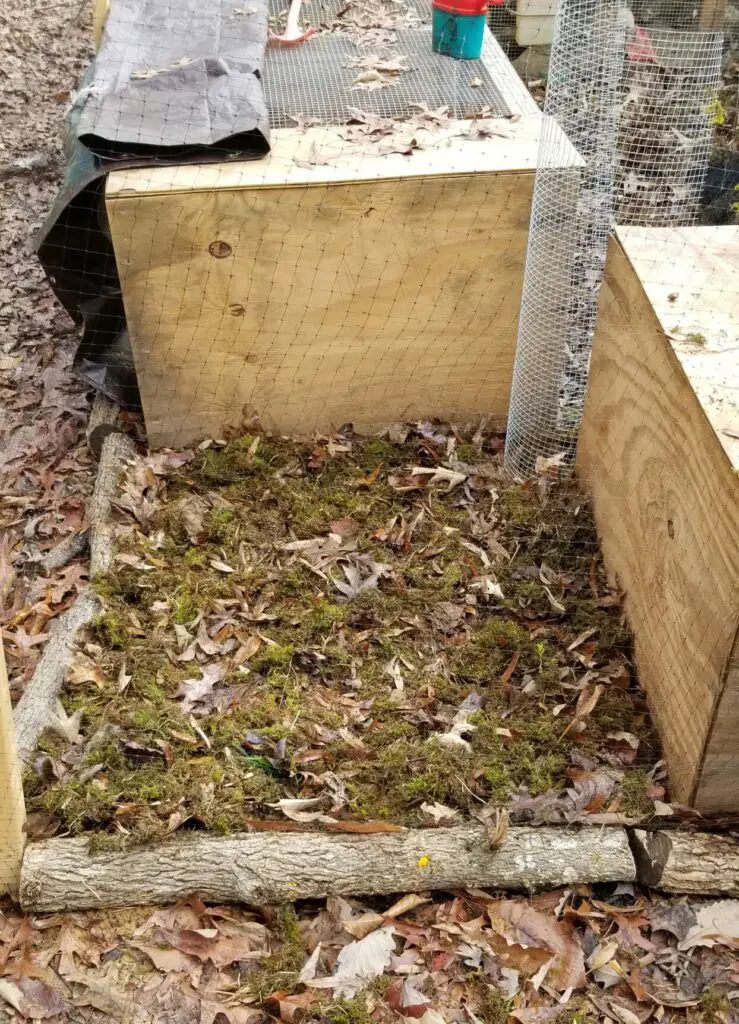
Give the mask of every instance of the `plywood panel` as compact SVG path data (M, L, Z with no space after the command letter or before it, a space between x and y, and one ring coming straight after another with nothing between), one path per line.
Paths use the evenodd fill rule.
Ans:
M636 272L619 242L611 243L593 353L590 384L578 454L578 471L591 495L606 562L625 594L625 606L634 632L637 667L661 735L669 767L673 799L687 803L696 798L700 810L739 812L739 765L734 751L739 733L739 678L731 654L739 621L739 479L655 313ZM670 262L670 252L663 250L664 265Z
M140 196L109 195L107 205L150 441L155 445L183 443L219 432L245 414L258 414L266 428L304 434L352 422L361 430L399 420L436 415L461 420L487 415L503 426L507 411L534 174L482 174L447 176L439 174L385 181L145 194Z
M0 639L0 895L17 889L24 845L24 832L25 814L20 762L17 756L7 675L1 637Z
M672 228L619 227L619 238L642 283L662 327L735 470L739 469L739 289L739 225Z

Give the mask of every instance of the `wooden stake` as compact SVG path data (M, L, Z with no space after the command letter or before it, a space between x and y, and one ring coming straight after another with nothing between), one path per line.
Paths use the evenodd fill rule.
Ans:
M11 708L10 694L2 644L0 638L0 894L17 890L19 884L24 843L24 830L25 814L20 761L17 755Z
M724 27L726 11L726 0L703 0L700 5L699 22L699 28L703 31L719 31Z
M99 48L109 8L109 0L93 0L93 39L95 50Z

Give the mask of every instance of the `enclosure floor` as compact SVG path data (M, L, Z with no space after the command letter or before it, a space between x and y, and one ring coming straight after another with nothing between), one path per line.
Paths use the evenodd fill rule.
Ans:
M646 707L629 662L629 640L616 597L607 587L586 502L575 490L542 476L534 485L509 484L501 474L499 437L477 434L470 439L446 426L423 424L391 430L392 438L357 438L351 431L307 445L256 433L182 453L153 454L134 466L125 485L126 521L120 522L115 572L94 582L106 608L75 660L64 696L67 719L44 741L45 753L26 774L28 808L49 815L49 827L61 834L93 832L101 842L147 841L190 827L225 833L252 827L391 831L403 826L446 824L471 816L492 819L504 807L514 820L619 822L654 814L654 797L665 799Z

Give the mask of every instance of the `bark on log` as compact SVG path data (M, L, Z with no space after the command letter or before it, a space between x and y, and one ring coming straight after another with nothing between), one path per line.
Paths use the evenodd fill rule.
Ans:
M91 591L85 591L66 612L53 621L50 627L51 637L47 642L40 660L15 709L13 717L15 727L17 754L22 761L27 761L33 756L42 733L55 718L57 711L57 700L66 676L78 630L91 622L100 609L99 598Z
M67 536L44 555L40 562L41 569L47 573L63 567L86 552L89 545L89 530L85 527Z
M106 436L103 442L100 460L93 494L88 507L88 519L90 526L90 564L91 578L108 570L112 566L114 548L113 523L111 517L111 507L119 486L121 476L126 462L135 456L135 447L133 441L126 434L114 433Z
M105 437L113 433L122 432L118 424L120 409L118 405L99 391L94 399L86 431L87 443L94 455L99 458L101 454L103 444Z
M643 884L668 892L684 894L725 895L739 897L739 842L731 837L713 834L670 831L647 832L636 830L631 835L632 849L636 863L639 881Z
M636 870L624 829L579 829L512 827L501 847L492 850L485 830L476 825L448 828L362 835L257 832L228 838L204 836L180 837L164 844L120 851L103 851L90 855L87 838L51 840L27 846L21 873L20 898L24 913L169 904L196 892L206 901L262 905L330 895L375 894L464 887L502 888L523 891L601 881L634 881Z
M40 736L56 716L58 697L66 677L78 631L90 622L102 609L95 593L90 588L77 598L73 606L52 623L50 630L51 635L32 677L14 711L14 721L18 754L23 761L28 760L35 752ZM111 567L113 557L111 507L125 461L136 453L133 442L123 434L112 434L104 440L94 491L88 507L88 519L90 527L91 578Z

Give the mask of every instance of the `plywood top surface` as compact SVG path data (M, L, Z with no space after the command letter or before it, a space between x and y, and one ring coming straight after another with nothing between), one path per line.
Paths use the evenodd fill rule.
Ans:
M714 429L735 470L739 472L739 226L726 225L713 227L663 228L620 227L618 236L648 295L662 326Z
M336 127L314 127L306 129L278 129L272 132L272 153L260 160L142 168L110 173L107 185L107 199L136 194L159 194L168 192L317 185L444 175L533 171L536 167L542 117L516 115L516 119L499 118L482 121L450 121L438 126L399 124L397 132L373 142L372 136L361 140L346 137L351 129ZM579 166L580 158L564 137L560 148L563 166Z

